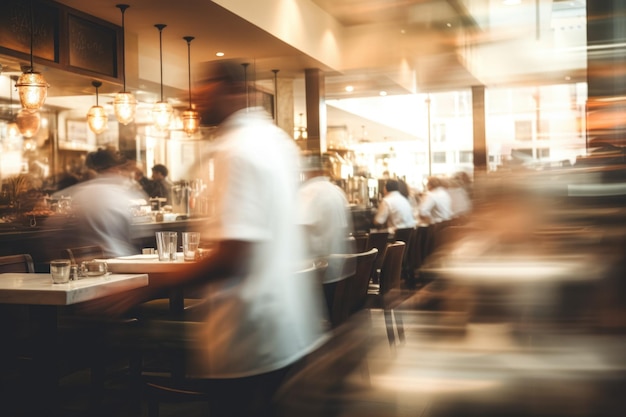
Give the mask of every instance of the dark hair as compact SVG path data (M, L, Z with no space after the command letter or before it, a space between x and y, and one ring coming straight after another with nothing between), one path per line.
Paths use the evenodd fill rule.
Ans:
M166 166L162 164L157 164L152 167L152 171L155 171L159 173L165 177L167 177L167 176L169 172Z
M398 181L394 180L387 180L386 185L385 183L385 188L388 192L395 191L399 191L399 186Z
M97 172L101 172L117 166L119 166L125 163L126 159L116 151L110 148L104 149L101 148L96 151L88 153L86 157L85 163L88 168Z
M236 59L223 59L201 63L197 68L199 82L224 81L230 85L231 92L244 94L252 87L248 85L247 80L250 72L253 68L247 68L249 63Z

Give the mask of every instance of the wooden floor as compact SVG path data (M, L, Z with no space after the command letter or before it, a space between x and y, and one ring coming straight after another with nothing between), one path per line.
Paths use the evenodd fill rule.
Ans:
M621 334L590 334L578 328L547 328L537 325L529 329L504 320L474 323L462 312L425 311L413 309L404 313L405 342L390 346L387 339L382 312L377 310L359 316L342 331L334 342L312 357L285 386L278 396L278 415L300 417L312 416L363 417L421 416L430 417L475 416L545 416L566 417L625 416L626 408L622 393L626 372L625 337ZM75 372L61 381L61 414L65 417L146 417L147 409L129 389L127 370L120 363L120 368L110 370L103 406L94 411L90 406L89 375L87 371ZM191 417L208 416L208 405L200 403L160 404L160 417L180 416ZM25 405L22 409L0 412L3 417L33 416L28 403L27 387L21 387Z

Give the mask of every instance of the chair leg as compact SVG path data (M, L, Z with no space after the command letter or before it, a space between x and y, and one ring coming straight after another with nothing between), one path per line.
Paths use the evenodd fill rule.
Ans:
M392 347L395 343L395 336L393 326L393 322L392 311L390 310L384 309L384 314L385 322L388 338L389 343Z
M398 336L400 343L404 343L405 341L405 335L403 325L403 321L402 314L401 312L397 310L393 310L393 314L397 328Z

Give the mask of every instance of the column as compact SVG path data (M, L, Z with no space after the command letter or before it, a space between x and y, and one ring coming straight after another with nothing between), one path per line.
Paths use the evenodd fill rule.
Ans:
M626 78L624 74L626 70L626 49L623 45L626 40L626 0L598 1L587 0L586 4L587 10L587 78L588 90L587 113L587 146L600 142L621 146L625 145L626 118L622 115L626 114Z
M326 135L326 116L325 93L325 81L322 71L318 69L305 69L305 76L306 113L307 127L307 139L306 150L322 154L327 150Z
M473 154L474 174L483 174L487 173L487 153L485 121L485 87L481 85L472 87L473 128Z

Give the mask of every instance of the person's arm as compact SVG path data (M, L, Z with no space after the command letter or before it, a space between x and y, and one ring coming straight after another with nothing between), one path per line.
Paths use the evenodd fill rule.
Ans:
M376 214L373 220L374 227L379 228L386 226L387 220L389 216L389 209L386 201L383 199L380 203Z
M429 191L424 197L421 202L419 208L419 215L420 219L423 223L430 224L431 220L431 212L435 205L435 201Z

